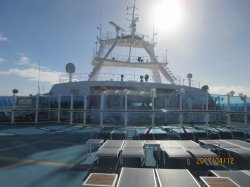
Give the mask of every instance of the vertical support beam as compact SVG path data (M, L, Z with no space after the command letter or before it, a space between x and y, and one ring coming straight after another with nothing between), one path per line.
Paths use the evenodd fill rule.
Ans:
M36 97L35 111L35 124L39 123L38 122L39 108L39 94L37 94Z
M58 115L57 121L58 125L60 122L61 108L61 95L59 95L58 98L58 104L57 117Z
M100 124L102 127L103 123L103 114L104 104L104 100L105 96L104 98L105 94L106 93L102 93L101 95L101 99L100 112Z
M125 102L124 100L125 104L124 106L125 106L124 120L124 126L126 130L127 128L128 116L127 111L128 107L127 103L128 105L127 98L127 94L128 90L126 88L125 91Z
M230 106L230 95L228 92L227 97L227 125L231 127L231 119Z
M70 125L72 125L73 121L73 94L71 94L70 108Z
M208 126L209 119L208 106L208 97L209 95L207 90L206 93L206 109L205 107L206 111L206 115L205 122L206 126Z
M206 110L205 117L206 132L207 137L208 139L208 124L209 120L208 105L208 92L206 89L206 97L205 110Z
M188 111L189 109L188 118L189 122L193 122L192 115L192 99L190 98L188 98Z
M248 96L244 95L244 124L246 127L248 123L247 114L247 97Z
M185 91L182 87L179 92L180 96L179 99L180 97L180 102L179 100L180 105L180 109L179 120L179 124L182 125L183 125L183 112L182 114L183 108L183 95Z
M83 124L85 127L86 123L86 117L87 103L87 96L84 92L84 107L83 120Z
M14 124L15 122L15 110L14 112L16 105L16 97L14 93L12 99L12 104L11 117L11 124Z
M155 111L154 113L155 107L154 108L155 105L155 101L154 103L155 99L156 91L155 89L152 89L151 93L152 107L152 118L151 125L154 126L155 124Z

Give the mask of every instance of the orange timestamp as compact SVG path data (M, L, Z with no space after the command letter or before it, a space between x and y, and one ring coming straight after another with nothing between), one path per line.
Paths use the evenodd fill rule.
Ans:
M213 165L217 164L216 165L228 164L233 165L235 162L235 158L231 157L220 158L216 158L210 157L212 158L197 157L196 160L196 164L199 165L208 164Z

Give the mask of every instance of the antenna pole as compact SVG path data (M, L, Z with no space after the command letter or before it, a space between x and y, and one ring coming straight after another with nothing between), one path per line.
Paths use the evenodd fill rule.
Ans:
M99 39L101 39L102 35L102 19L101 20L100 18L100 23L98 27L97 25L97 29L99 30ZM102 13L101 14L101 18L102 18Z
M102 33L102 27L101 22L99 26L97 26L97 28L99 31L99 39L101 39Z
M134 1L133 9L132 13L131 28L131 35L130 42L129 53L128 62L130 62L131 53L132 41L133 36L134 38L135 32L135 27L134 23L135 25L134 21L135 7L135 0Z

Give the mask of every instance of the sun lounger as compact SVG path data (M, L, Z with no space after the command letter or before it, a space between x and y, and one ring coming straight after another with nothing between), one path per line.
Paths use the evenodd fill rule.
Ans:
M143 148L144 146L145 141L143 140L126 140L123 147L138 147Z
M181 141L176 141L176 143L177 143L181 146L187 148L198 148L201 146L199 144L191 140L179 140Z
M86 180L84 181L83 186L86 187L115 187L118 176L117 174L113 174L99 173L90 173L90 174Z
M122 169L117 183L117 187L157 187L156 180L154 172L154 169L144 168L127 168L123 167Z
M205 184L206 187L241 187L231 179L227 177L200 177L201 181Z
M123 147L121 157L121 163L123 163L123 159L126 158L140 158L141 160L141 164L144 158L145 160L145 156L144 145L145 141L143 140L126 140Z
M250 149L250 143L239 140L229 139L225 139L227 140L220 140L226 142L227 142L235 146L243 147L248 148Z
M108 140L100 147L105 148L121 148L123 146L124 142L124 140Z
M220 148L225 150L228 151L228 152L230 156L232 152L233 153L239 155L244 158L250 158L250 148L245 147L248 146L248 143L242 141L236 140L218 140L220 143Z
M210 170L210 172L214 175L218 177L228 177L230 178L240 186L243 187L249 187L250 179L250 175L249 175L244 172L240 170Z
M97 151L96 156L99 157L118 157L121 150L121 148L101 148Z
M96 154L97 159L97 163L99 162L99 158L102 157L110 157L119 158L120 153L122 149L122 147L124 143L124 141L122 140L107 140L99 149Z
M187 150L190 154L196 158L214 158L218 157L218 155L204 148L200 147L196 148L188 148Z
M179 141L171 140L162 140L164 141L160 141L160 145L162 148L165 147L171 147L176 148L181 147L177 142Z
M201 186L199 184L189 171L186 169L155 169L158 180L161 187L174 187L178 186L182 187L197 187Z
M246 148L242 148L241 147L237 148L223 148L228 151L239 155L244 158L250 158L250 149Z
M177 147L164 147L162 148L163 152L163 156L164 166L165 164L165 154L166 154L168 158L173 159L184 159L186 160L188 165L190 165L190 161L191 155L185 150L179 147L175 148Z

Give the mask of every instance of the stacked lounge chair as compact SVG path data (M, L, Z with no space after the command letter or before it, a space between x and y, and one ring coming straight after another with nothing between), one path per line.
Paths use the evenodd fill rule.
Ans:
M107 140L99 149L96 154L97 159L97 163L99 162L99 158L102 157L108 157L119 158L120 153L122 149L124 142L124 140Z

